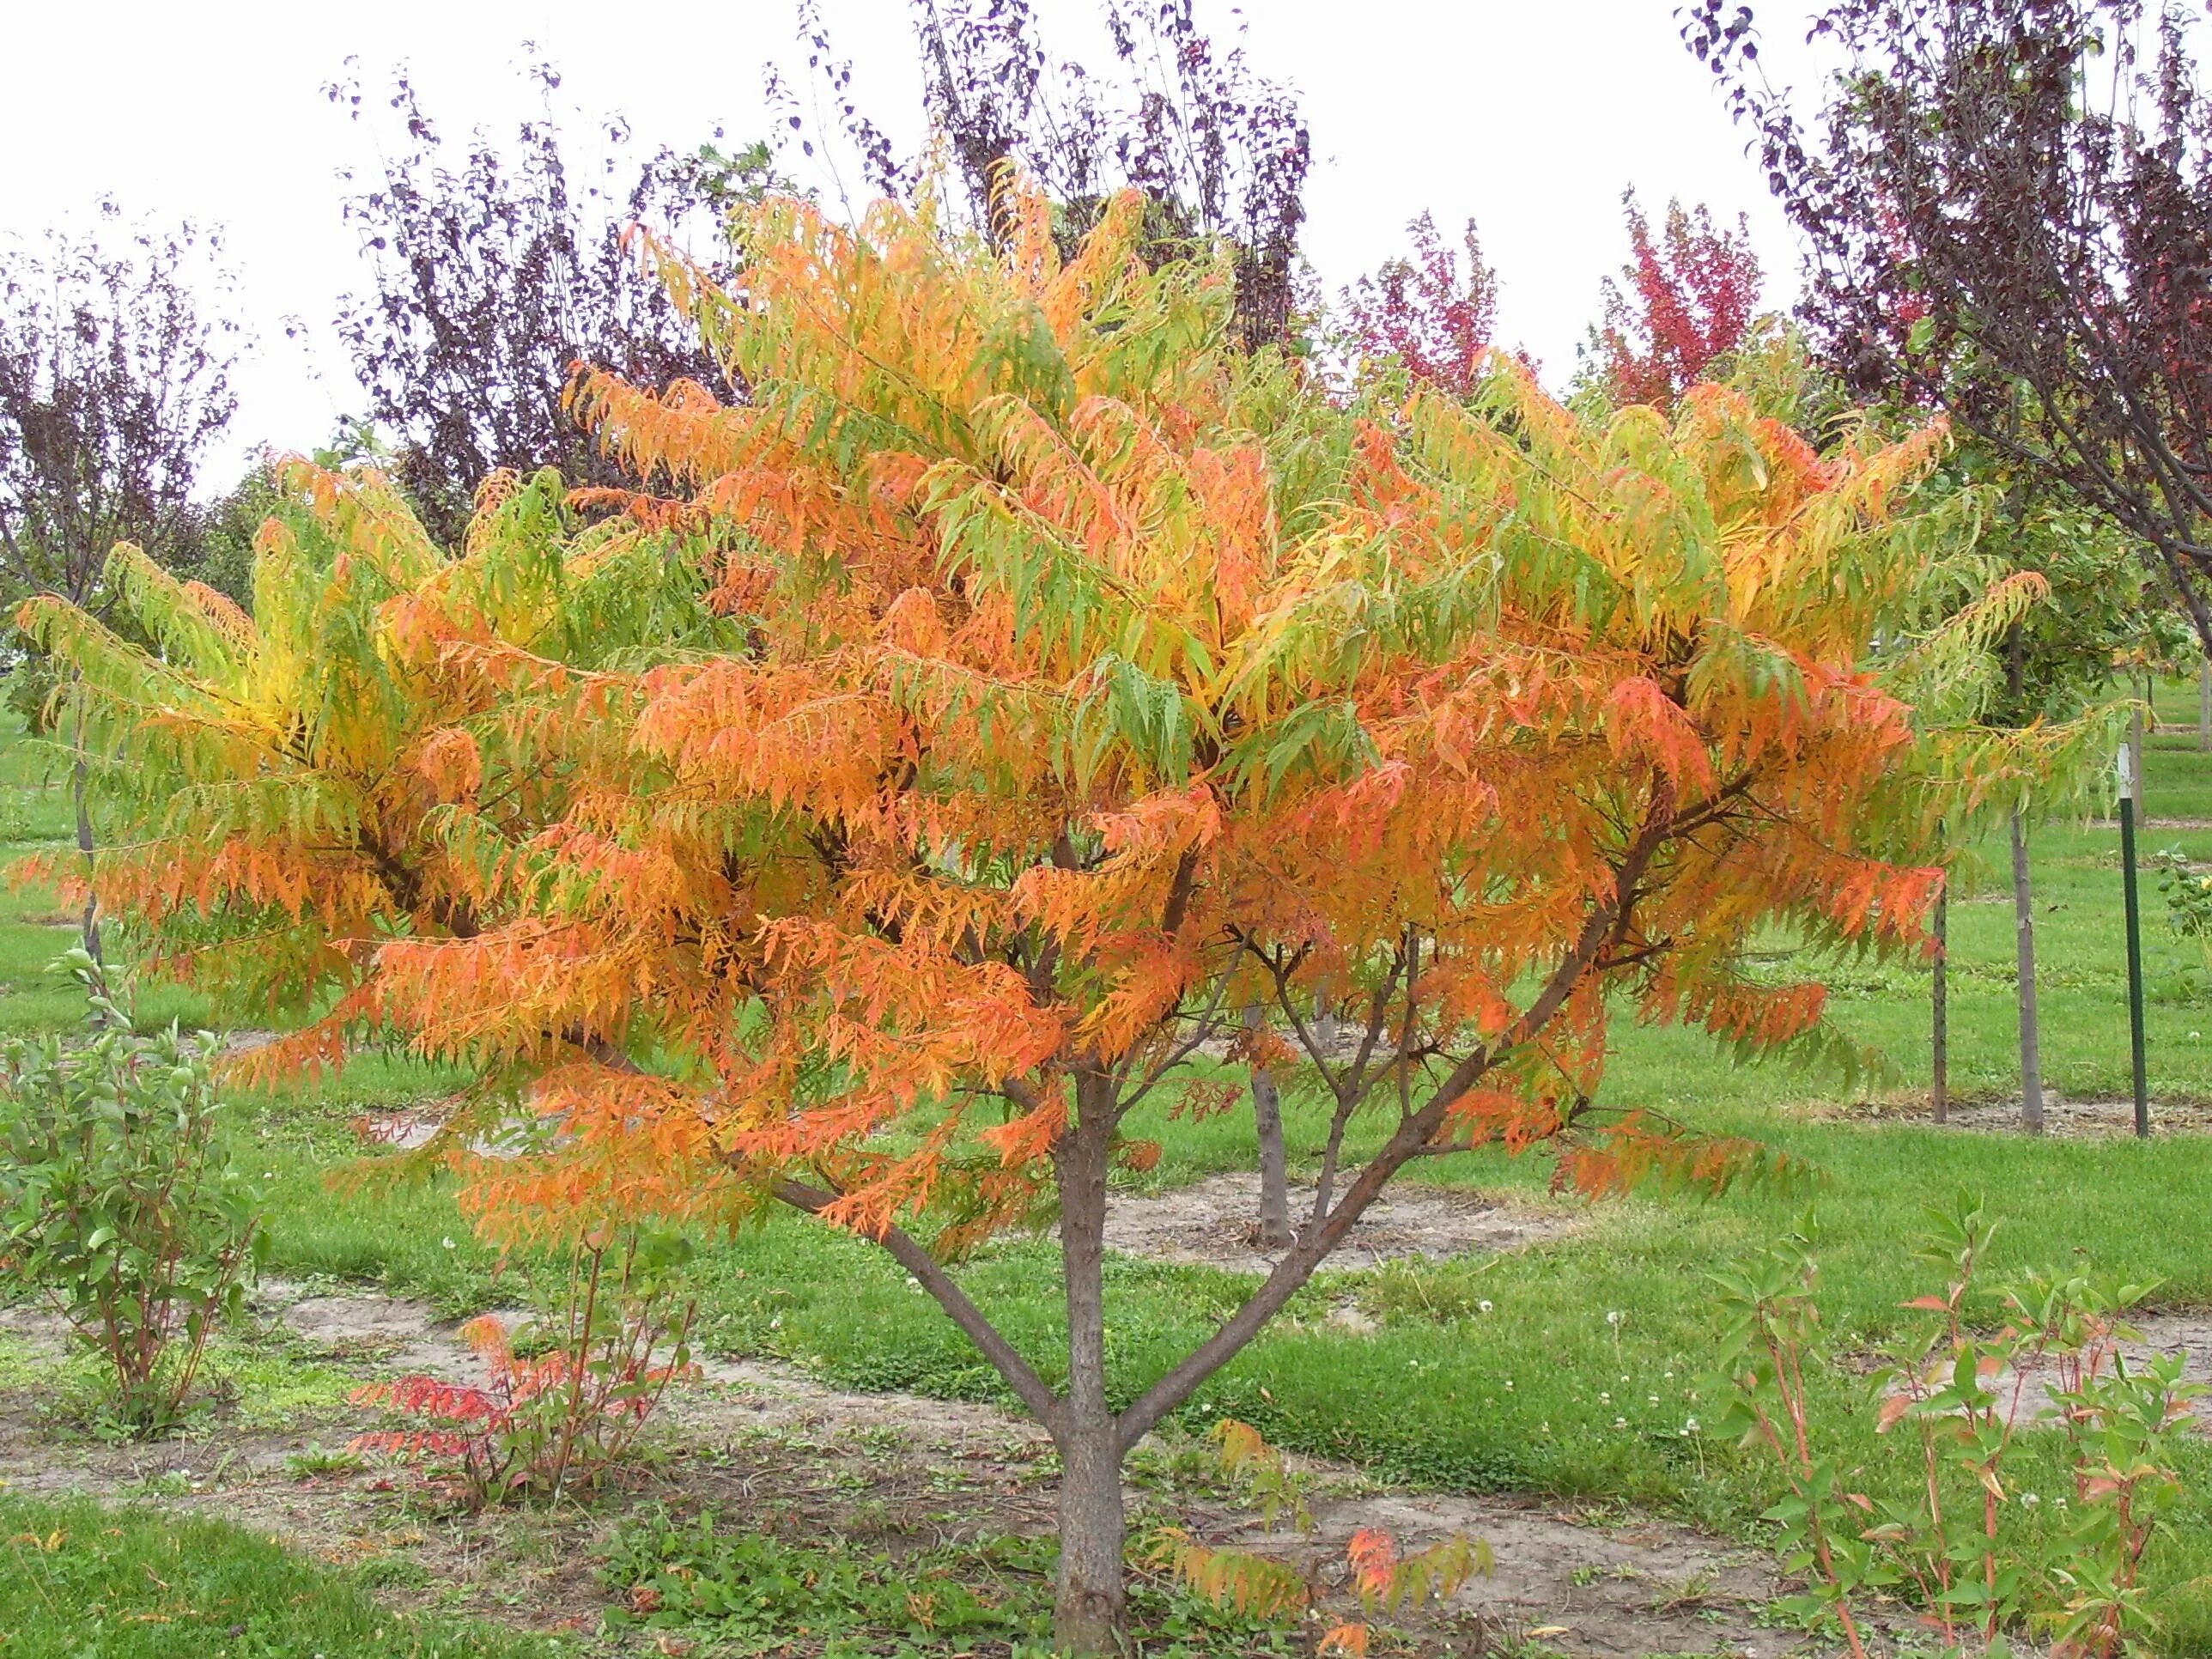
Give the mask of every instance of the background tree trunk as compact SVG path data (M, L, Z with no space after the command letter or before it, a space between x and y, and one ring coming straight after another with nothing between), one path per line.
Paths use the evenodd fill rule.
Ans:
M1931 1115L1937 1124L1948 1121L1948 878L1937 895L1931 923L1935 950L1932 969L1931 1012Z
M76 694L73 736L74 754L71 772L71 791L76 842L82 864L87 894L80 923L82 946L95 964L105 968L97 898L94 880L96 844L88 808L88 769L85 744L87 715L81 692Z
M2039 1032L2036 992L2032 891L2025 805L2015 805L2009 820L2016 933L2017 988L2022 1098L2022 1127L2030 1133L2041 1133L2044 1127L2044 1101L2040 1073Z
M2154 685L2154 678L2147 672L2143 677L2139 706L2131 713L2127 739L2130 746L2137 822L2140 828L2144 819L2144 754L2146 729L2156 730L2154 714L2147 719L2146 711L2150 708Z
M1333 1050L1338 1040L1339 1023L1328 986L1324 981L1316 991L1314 1009L1314 1030L1316 1041L1324 1050Z
M1289 1217L1285 1154L1278 1086L1270 1068L1255 1064L1252 1068L1251 1090L1259 1152L1260 1197L1257 1243L1262 1251L1287 1249L1294 1239ZM1247 1030L1258 1030L1265 1021L1261 1006L1256 1001L1246 1005L1243 1018Z
M1077 1083L1078 1120L1055 1151L1068 1330L1069 1369L1065 1413L1053 1432L1062 1465L1059 1498L1060 1559L1054 1613L1054 1644L1071 1656L1115 1656L1128 1651L1123 1558L1126 1525L1120 1474L1118 1425L1108 1402L1104 1358L1103 1263L1109 1156L1114 1126L1115 1088L1111 1077L1085 1072Z

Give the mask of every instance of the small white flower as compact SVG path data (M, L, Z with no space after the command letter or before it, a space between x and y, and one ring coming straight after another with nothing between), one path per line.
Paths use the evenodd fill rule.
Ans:
M1620 1310L1609 1310L1606 1316L1608 1325L1618 1327L1621 1322L1623 1316Z
M1686 1419L1685 1427L1686 1432L1692 1433L1698 1432L1699 1429L1698 1420L1694 1415Z
M1611 1403L1609 1393L1601 1392L1599 1398L1601 1403Z
M449 1251L453 1250L457 1248L455 1241L452 1237L448 1236L441 1239L442 1248Z
M1506 1390L1510 1391L1514 1389L1514 1383L1510 1378L1504 1382L1504 1386Z
M1647 1395L1648 1404L1656 1407L1661 1403L1660 1396L1656 1395Z
M2032 1491L2023 1494L2021 1500L2023 1506L2031 1507L2038 1505L2040 1502L2039 1496Z
M1478 1302L1479 1311L1485 1315L1490 1314L1493 1310L1493 1304L1489 1300L1484 1299Z
M781 1329L783 1322L780 1314L772 1318L769 1324L769 1329Z
M1616 1430L1625 1430L1627 1426L1626 1419L1622 1417L1616 1417L1613 1422L1613 1425Z

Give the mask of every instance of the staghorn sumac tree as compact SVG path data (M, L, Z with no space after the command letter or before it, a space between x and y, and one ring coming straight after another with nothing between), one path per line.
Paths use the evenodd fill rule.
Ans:
M1915 948L1938 872L1912 862L1955 775L1978 776L1993 737L1960 732L1936 754L1870 666L1869 643L1964 520L1906 511L1942 434L1818 453L1726 387L1594 421L1554 404L1517 365L1494 362L1474 404L1423 392L1382 419L1336 404L1282 354L1244 348L1230 261L1151 263L1142 204L1122 197L1066 261L1042 197L1020 197L1004 246L948 242L899 208L842 228L802 203L771 201L742 221L738 292L667 256L664 276L749 404L592 376L576 411L643 486L619 502L635 534L689 544L732 637L640 665L480 625L435 568L375 613L393 660L454 700L441 830L428 880L466 901L473 925L392 932L373 957L374 1018L526 1093L553 1131L534 1155L489 1160L448 1143L488 1223L523 1232L604 1204L680 1211L781 1201L881 1243L975 1344L1061 1452L1058 1642L1077 1654L1124 1646L1122 1459L1286 1304L1391 1180L1417 1161L1488 1142L1556 1148L1562 1182L1597 1191L1657 1170L1722 1182L1751 1154L1594 1105L1615 1002L1756 1050L1821 1042L1820 988L1754 981L1741 956L1775 922L1884 951ZM1158 1376L1109 1370L1103 1242L1114 1170L1157 1154L1130 1138L1129 1114L1255 1005L1296 1040L1332 1102L1316 1194L1275 1267L1206 1341ZM1025 1352L963 1286L958 1255L993 1231L1058 1214L1066 1346ZM1349 1052L1321 1042L1307 1014L1325 981L1355 1031ZM142 751L170 742L159 720L120 706L112 732ZM190 890L147 892L157 927L197 916ZM476 549L517 533L494 510L471 533Z

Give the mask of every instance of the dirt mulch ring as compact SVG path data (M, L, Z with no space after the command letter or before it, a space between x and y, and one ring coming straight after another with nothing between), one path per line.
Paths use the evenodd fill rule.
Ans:
M1569 1236L1585 1225L1588 1212L1580 1206L1546 1204L1518 1194L1510 1198L1413 1184L1398 1184L1372 1203L1328 1261L1332 1269L1366 1269L1392 1260L1501 1253ZM1257 1188L1250 1176L1218 1175L1193 1184L1146 1196L1115 1195L1107 1212L1106 1244L1116 1252L1150 1260L1261 1273L1270 1271L1280 1252L1263 1252L1256 1243ZM1293 1224L1310 1213L1316 1189L1312 1183L1292 1183L1289 1196Z
M680 1516L707 1507L790 1535L890 1550L1050 1529L1054 1498L1048 1443L1036 1427L981 1405L836 1390L773 1363L713 1363L703 1383L672 1394L643 1457L618 1489L556 1510L465 1512L439 1504L407 1471L383 1468L310 1474L289 1462L314 1443L335 1448L374 1423L363 1410L309 1414L283 1432L244 1430L218 1418L188 1437L150 1445L105 1445L48 1423L33 1389L0 1394L0 1483L16 1492L74 1492L220 1515L331 1562L370 1565L394 1606L437 1606L533 1630L595 1630L610 1595L593 1569L624 1517L658 1506ZM1382 1490L1350 1468L1300 1461L1314 1484L1316 1531L1304 1539L1267 1531L1218 1496L1148 1484L1130 1498L1207 1541L1258 1550L1309 1565L1340 1554L1354 1530L1380 1526L1410 1550L1461 1534L1489 1542L1498 1565L1440 1607L1407 1615L1404 1632L1419 1654L1474 1654L1525 1641L1570 1656L1709 1655L1722 1650L1758 1659L1804 1651L1803 1640L1758 1619L1780 1587L1765 1557L1680 1525L1644 1518L1600 1525L1540 1502ZM259 1306L271 1335L295 1352L360 1360L364 1379L400 1367L465 1380L477 1365L454 1327L422 1304L368 1291L313 1294L270 1285ZM11 1340L58 1346L58 1329L42 1315L2 1310Z
M1996 1134L2023 1134L2020 1099L2009 1097L1951 1103L1945 1122L1935 1122L1924 1094L1899 1101L1814 1108L1809 1115L1826 1121L1902 1121L1925 1127ZM2062 1139L2103 1139L2135 1134L2133 1100L2123 1097L2075 1099L2046 1092L2045 1135ZM2148 1111L2153 1136L2212 1133L2212 1102L2196 1099L2152 1100Z

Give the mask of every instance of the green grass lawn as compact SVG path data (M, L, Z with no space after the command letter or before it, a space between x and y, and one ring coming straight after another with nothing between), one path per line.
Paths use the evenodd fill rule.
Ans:
M1657 1194L1597 1206L1581 1232L1515 1255L1325 1275L1184 1411L1189 1426L1236 1414L1290 1448L1352 1461L1407 1481L1653 1504L1741 1534L1776 1493L1768 1473L1688 1425L1711 1406L1698 1381L1713 1336L1706 1274L1816 1205L1823 1223L1826 1306L1839 1345L1852 1348L1896 1327L1899 1303L1926 1285L1909 1261L1926 1207L1966 1188L2003 1218L1989 1277L2085 1262L2162 1280L2162 1304L2212 1308L2212 1137L2040 1142L1788 1109L1838 1097L1836 1079L1733 1065L1691 1035L1622 1024L1602 1102L1664 1109L1699 1129L1754 1136L1791 1153L1810 1173L1798 1189L1741 1188L1719 1200ZM868 1243L781 1216L708 1243L699 1264L703 1343L718 1352L777 1355L848 1386L998 1399L997 1378L902 1273ZM358 1151L346 1121L363 1109L439 1096L457 1079L403 1058L368 1056L326 1083L257 1100L249 1130L270 1186L276 1271L380 1280L463 1312L513 1297L442 1185L333 1191L324 1176ZM2069 1097L2120 1096L2130 1082L2117 834L2110 827L2068 822L2039 828L2033 839L2046 1081ZM1982 849L1985 876L1963 885L1952 907L1952 1084L1961 1096L2001 1098L2016 1091L2012 918L2000 847ZM1231 1308L1245 1281L1210 1269L1116 1260L1110 1267L1109 1343L1118 1393L1131 1397ZM1826 969L1837 1026L1885 1062L1858 1091L1901 1100L1927 1085L1929 974L1923 963L1813 963L1774 941L1777 973ZM2154 1098L2212 1101L2212 1013L2199 947L2171 933L2154 879L2144 885ZM67 942L51 894L28 888L0 896L0 1030L48 1029L75 1018L71 1001L42 967ZM2189 1453L2195 1498L2151 1565L2175 1655L2212 1656L2212 1441ZM1060 1367L1054 1251L1042 1241L1004 1240L963 1269L966 1285L1048 1376ZM2194 683L2161 689L2161 713L2189 727L2151 740L2146 793L2153 817L2212 817L2212 757L2196 749ZM1163 1141L1156 1187L1249 1165L1249 1125L1234 1113L1194 1123L1170 1117L1163 1102L1132 1130ZM1863 1382L1824 1372L1816 1389L1822 1429L1883 1488L1910 1482L1900 1448L1875 1435ZM9 831L30 843L65 835L68 817L20 744L0 753L0 790L26 803ZM1548 1164L1486 1155L1437 1162L1424 1178L1484 1190L1542 1188ZM2212 830L2151 829L2144 843L2212 860ZM148 1018L192 1013L191 1000L171 993L145 1003ZM1376 1322L1362 1334L1326 1316L1348 1300ZM1292 1099L1291 1128L1313 1143L1316 1109Z
M311 1565L265 1539L217 1521L130 1510L108 1510L88 1502L51 1503L0 1498L0 1651L15 1659L544 1659L559 1650L553 1644L486 1629L395 1614L342 1577Z

